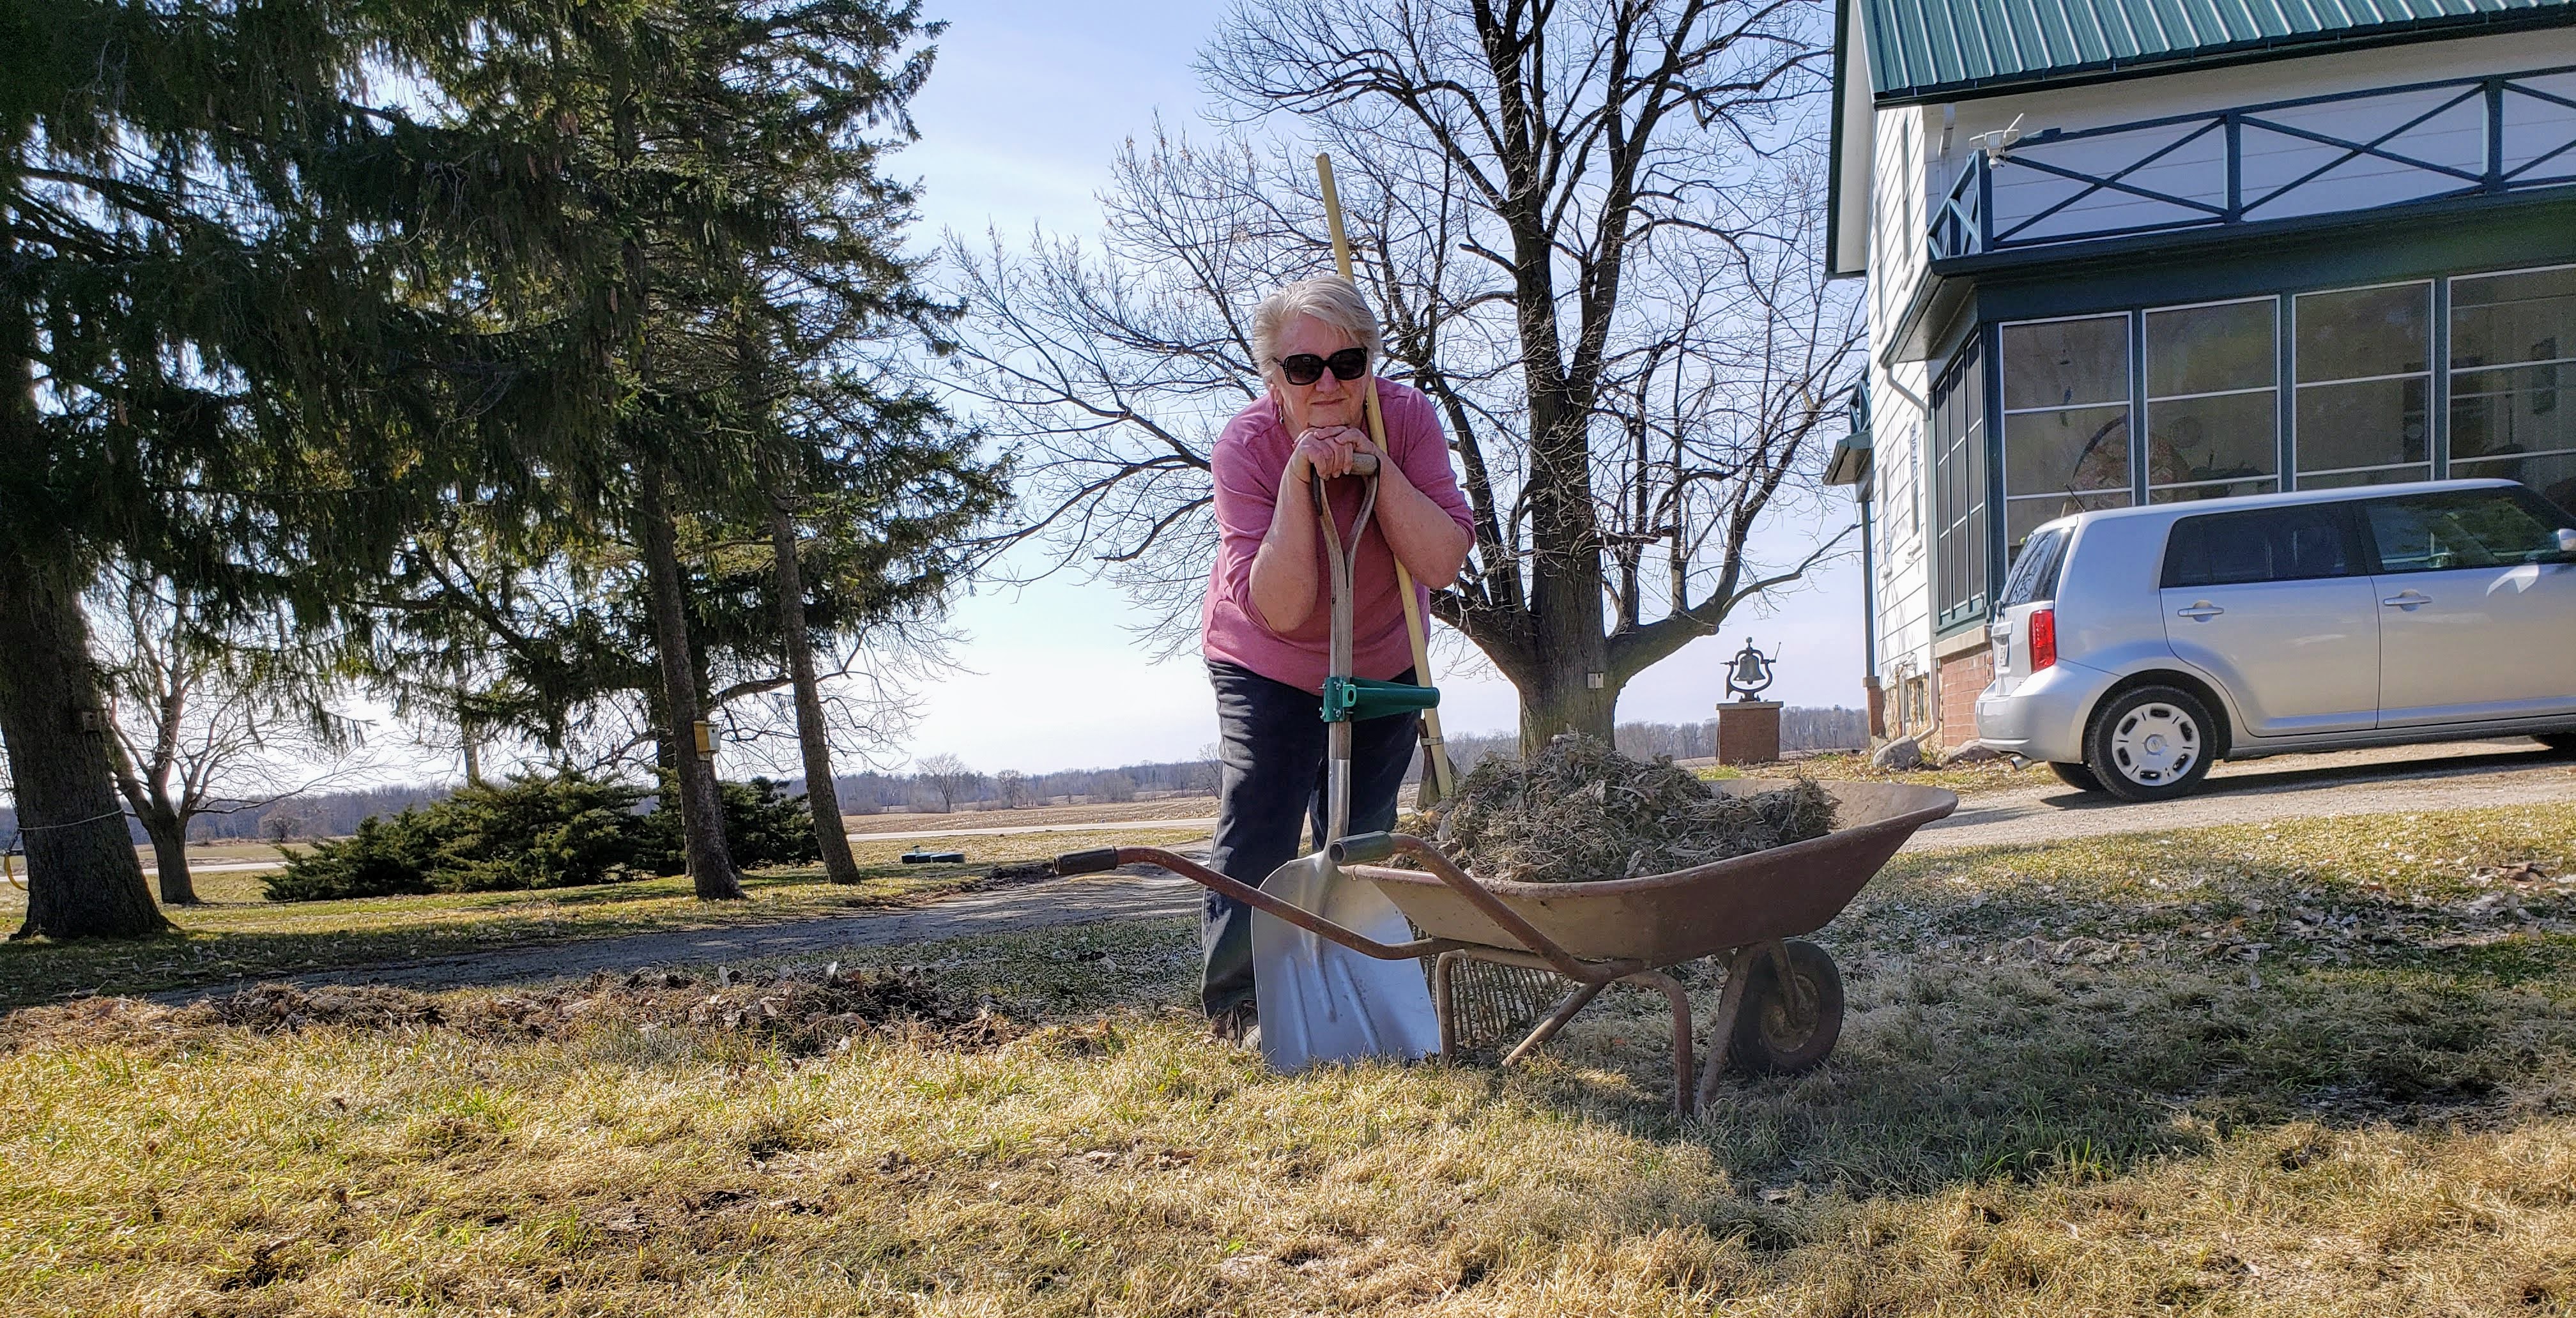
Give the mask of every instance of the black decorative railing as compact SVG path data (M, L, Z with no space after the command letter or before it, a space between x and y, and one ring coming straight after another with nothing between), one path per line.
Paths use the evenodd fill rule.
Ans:
M1931 220L1928 237L1933 260L2079 241L2163 233L2576 183L2576 66L2335 94L2074 131L2049 130L1975 153Z

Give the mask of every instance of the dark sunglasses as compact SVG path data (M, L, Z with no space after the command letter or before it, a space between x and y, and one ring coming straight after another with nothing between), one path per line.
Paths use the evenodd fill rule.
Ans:
M1311 354L1298 354L1277 360L1284 377L1289 383L1301 386L1313 385L1328 367L1336 379L1347 382L1359 378L1368 365L1368 355L1366 349L1354 347L1337 352L1326 358Z

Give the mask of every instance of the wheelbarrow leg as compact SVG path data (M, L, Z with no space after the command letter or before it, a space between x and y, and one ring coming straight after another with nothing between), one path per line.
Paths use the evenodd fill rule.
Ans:
M1604 981L1584 984L1577 990L1503 1059L1501 1065L1508 1066L1515 1064L1542 1046L1576 1015L1593 1001L1614 981Z
M1723 992L1711 1026L1711 1041L1708 1054L1701 1067L1697 1089L1697 1102L1703 1106L1714 1099L1727 1061L1732 1038L1750 979L1755 957L1775 954L1785 959L1785 950L1777 939L1751 947L1735 949L1725 955L1727 971Z
M1673 1102L1676 1116L1685 1117L1691 1115L1695 1108L1692 1084L1693 1066L1693 1025L1691 1007L1686 989L1669 975L1648 970L1625 976L1623 982L1660 989L1666 997L1673 1015L1673 1046L1675 1073Z

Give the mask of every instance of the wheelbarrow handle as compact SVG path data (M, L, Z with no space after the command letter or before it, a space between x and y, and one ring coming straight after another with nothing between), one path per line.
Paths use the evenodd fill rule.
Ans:
M1329 849L1336 865L1399 855L1411 857L1560 974L1586 984L1600 979L1604 972L1581 961L1526 920L1427 841L1409 835L1380 832L1343 839Z
M1400 944L1382 943L1177 854L1160 848L1131 846L1097 849L1060 856L1055 863L1059 875L1103 872L1124 864L1152 864L1168 870L1343 947L1383 961L1428 957L1464 945L1453 940L1423 938Z

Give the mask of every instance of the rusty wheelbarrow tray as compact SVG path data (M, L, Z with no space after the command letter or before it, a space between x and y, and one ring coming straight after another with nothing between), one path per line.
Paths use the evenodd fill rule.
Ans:
M1542 1045L1611 984L1623 982L1663 992L1673 1012L1676 1111L1686 1115L1711 1096L1734 1048L1756 1055L1741 1059L1762 1069L1796 1070L1821 1062L1839 1033L1842 1010L1839 978L1823 949L1791 939L1820 929L1847 906L1916 830L1954 811L1958 798L1947 790L1890 784L1834 783L1838 827L1820 838L1666 874L1574 884L1538 884L1476 879L1423 839L1383 832L1346 838L1328 849L1345 876L1375 884L1424 936L1401 944L1372 940L1165 849L1145 847L1104 848L1059 857L1059 874L1098 872L1131 863L1156 864L1352 950L1384 960L1431 957L1443 1057L1455 1056L1452 969L1460 958L1550 970L1575 982L1575 989L1503 1059L1509 1066ZM1687 991L1666 970L1680 963L1714 955L1726 966L1725 988L1709 1028L1710 1048L1693 1084L1695 1031ZM1744 795L1786 783L1745 778L1712 784L1719 790ZM1400 857L1423 867L1399 869L1375 863Z

